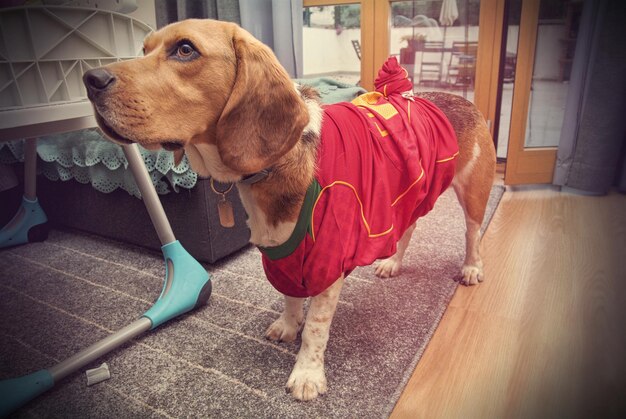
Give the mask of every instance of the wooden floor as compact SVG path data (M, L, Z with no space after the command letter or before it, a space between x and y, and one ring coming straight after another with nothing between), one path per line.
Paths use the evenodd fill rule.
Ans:
M626 244L626 196L617 194L601 197L588 197L557 191L554 187L508 188L482 241L486 280L477 287L459 287L393 413L391 418L587 418L626 417Z

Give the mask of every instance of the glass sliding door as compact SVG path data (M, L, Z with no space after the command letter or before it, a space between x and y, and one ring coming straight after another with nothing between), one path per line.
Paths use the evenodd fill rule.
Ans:
M478 52L480 0L411 0L413 1L391 1L391 12L389 54L397 57L400 63L407 71L414 84L414 91L432 90L445 91L460 95L473 101L474 95Z
M507 153L507 164L504 183L510 184L533 183L551 183L564 115L565 103L569 86L568 81L577 38L578 26L583 1L555 0L524 0L519 7L520 0L515 0L516 7L510 8L510 13L519 13L519 18L514 15L509 20L519 20L518 53L510 121L510 138Z

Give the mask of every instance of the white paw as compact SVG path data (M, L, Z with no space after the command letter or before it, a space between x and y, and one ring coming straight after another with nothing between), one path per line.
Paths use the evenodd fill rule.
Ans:
M394 257L390 257L392 258L385 259L378 262L375 266L375 276L382 278L387 278L395 276L399 274L402 265L401 261L397 261Z
M301 326L302 320L298 321L296 318L289 319L282 315L270 325L265 334L266 338L273 341L293 342L296 338L299 330Z
M286 386L286 390L297 400L308 401L316 398L327 391L327 383L324 371L323 366L316 368L299 368L297 364L291 374Z
M460 281L463 285L476 285L484 280L484 274L482 266L478 265L464 265L462 269L462 277Z

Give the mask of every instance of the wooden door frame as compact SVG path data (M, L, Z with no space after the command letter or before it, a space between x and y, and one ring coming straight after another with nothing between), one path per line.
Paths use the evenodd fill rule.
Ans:
M523 0L522 5L514 86L509 140L505 173L505 184L552 183L557 151L557 147L525 148L525 141L533 75L538 24L540 0Z
M495 129L495 123L499 109L497 105L499 84L499 78L502 42L505 18L504 13L506 0L481 0L480 4L479 25L479 35L474 96L474 102L487 121L492 137L494 137Z

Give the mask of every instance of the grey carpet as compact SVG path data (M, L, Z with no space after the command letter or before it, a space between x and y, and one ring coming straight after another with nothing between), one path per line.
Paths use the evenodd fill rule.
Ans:
M76 373L16 413L15 417L118 417L252 417L256 418L317 417L386 417L391 411L444 312L457 285L455 281L464 257L464 222L461 209L450 190L441 197L432 213L420 220L407 255L401 276L383 280L374 277L372 267L359 268L347 280L331 331L326 360L329 393L310 403L295 402L283 390L300 344L275 344L263 339L265 328L279 315L283 299L264 278L257 249L247 249L207 269L213 274L213 293L209 305L190 315L185 315L141 337L103 358L111 367L112 379L88 388L84 373ZM135 247L72 231L54 230L47 241L0 251L0 379L26 374L52 365L133 321L150 306L162 288L163 265L160 255ZM494 187L485 224L489 221L505 188Z

